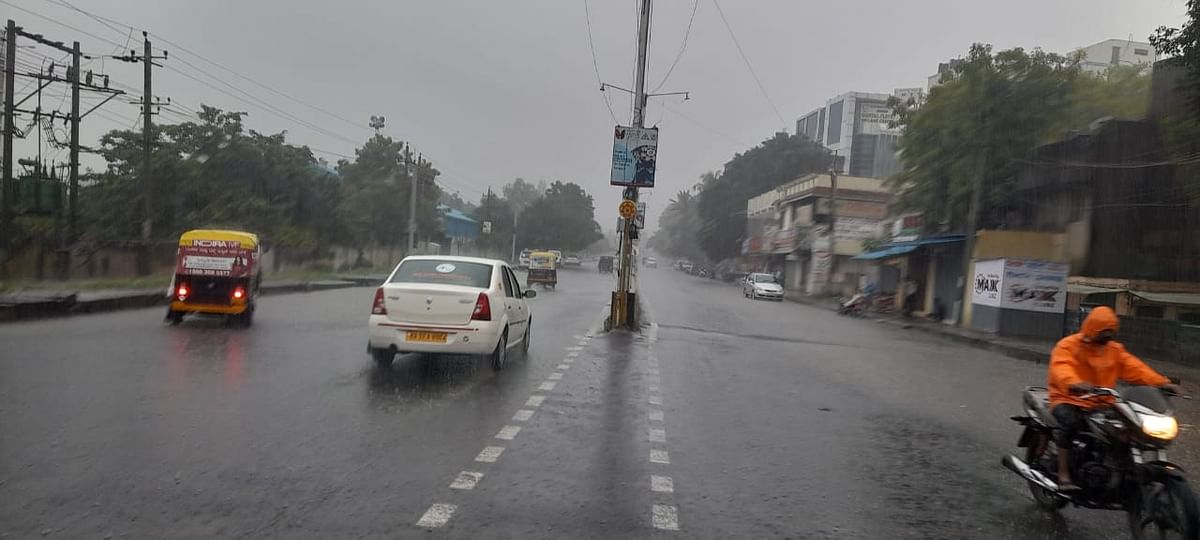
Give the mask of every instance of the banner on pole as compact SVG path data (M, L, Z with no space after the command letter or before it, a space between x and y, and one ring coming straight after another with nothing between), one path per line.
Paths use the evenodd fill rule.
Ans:
M625 186L643 188L654 188L658 132L658 128L640 128L616 126L614 130L614 139L610 185Z

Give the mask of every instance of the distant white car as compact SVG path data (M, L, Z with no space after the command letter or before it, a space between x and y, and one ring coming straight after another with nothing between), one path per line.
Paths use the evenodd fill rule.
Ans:
M571 254L565 256L563 262L563 266L581 266L582 262L579 256Z
M773 275L764 273L752 273L747 275L743 282L743 294L746 298L757 299L762 298L782 301L784 297L783 287L776 282Z
M510 348L519 347L523 353L528 351L531 332L531 313L524 299L536 296L534 291L521 289L519 281L508 264L499 260L465 257L414 256L403 259L376 293L368 323L369 331L368 351L377 363L383 366L390 365L397 353L487 354L494 369L502 369L506 363Z

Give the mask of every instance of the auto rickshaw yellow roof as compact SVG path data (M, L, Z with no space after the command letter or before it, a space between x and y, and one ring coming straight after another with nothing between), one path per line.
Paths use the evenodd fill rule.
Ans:
M179 242L179 246L188 246L192 245L194 240L215 240L238 241L242 248L255 249L258 244L258 238L255 234L243 231L212 229L198 229L185 232L181 236Z

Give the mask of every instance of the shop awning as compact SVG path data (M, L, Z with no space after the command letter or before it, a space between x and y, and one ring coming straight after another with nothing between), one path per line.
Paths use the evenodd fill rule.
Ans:
M1152 302L1165 304L1188 305L1200 305L1200 293L1157 292L1148 292L1133 290L1129 290L1130 293L1143 299Z
M1092 294L1125 292L1128 289L1114 288L1110 288L1088 285L1068 283L1067 288L1068 293L1080 294L1085 296Z
M947 235L943 236L923 238L907 242L898 242L886 245L876 250L863 253L852 258L854 260L878 260L909 253L920 247L933 245L959 243L964 241L965 235Z

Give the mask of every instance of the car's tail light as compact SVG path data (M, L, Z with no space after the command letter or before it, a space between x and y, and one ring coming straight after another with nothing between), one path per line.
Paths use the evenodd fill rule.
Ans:
M379 315L386 315L387 311L385 303L384 290L382 287L377 289L373 303L372 314Z
M480 293L475 304L474 310L470 320L490 321L491 319L490 301L488 295L485 293Z
M242 300L245 298L246 294L245 288L241 286L236 286L232 293L232 298L235 300Z
M176 296L179 301L185 301L188 297L190 295L190 291L186 283L182 283L177 286L176 292Z

